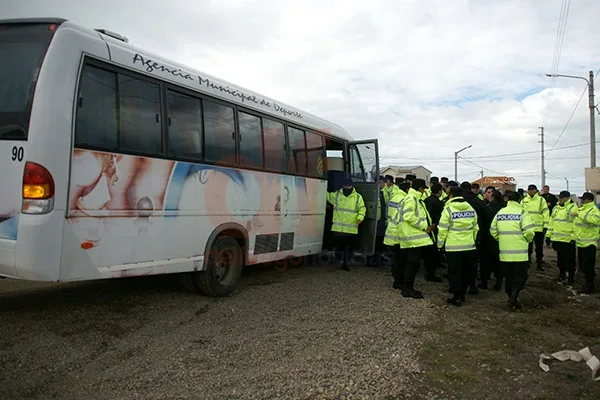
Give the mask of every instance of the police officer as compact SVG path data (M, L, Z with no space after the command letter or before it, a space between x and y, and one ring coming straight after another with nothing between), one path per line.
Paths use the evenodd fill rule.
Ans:
M386 205L387 204L392 196L394 191L398 189L394 182L394 177L390 175L387 175L384 177L385 181L385 186L383 189L384 197Z
M548 229L546 235L547 239L551 241L552 246L557 253L557 262L559 269L559 282L562 283L568 282L570 286L574 284L574 277L576 265L576 249L574 227L574 214L577 213L577 207L571 200L571 194L567 191L560 191L558 203L554 208L551 215ZM567 280L567 272L568 274L568 281Z
M521 305L518 301L518 296L521 290L523 290L528 277L527 275L529 251L529 245L535 237L535 225L529 213L523 209L519 203L520 197L519 192L508 192L508 204L498 212L493 219L490 229L490 233L499 243L499 250L501 266L505 280L505 291L509 297L508 304L514 310L521 309Z
M533 252L533 245L535 241L536 262L538 271L544 270L543 255L544 257L544 237L549 221L549 209L546 200L539 195L536 185L532 184L528 186L528 193L522 200L522 206L530 215L533 221L535 228L535 235L534 242L529 243L529 255L528 259L531 263L531 256Z
M479 228L477 215L474 209L462 196L462 190L458 187L451 187L447 204L441 216L438 228L438 248L445 248L450 284L450 290L454 297L447 299L447 303L457 306L461 306L465 300L465 295L471 280L472 266L475 260L476 247L475 242Z
M594 194L587 192L580 197L582 204L574 215L574 230L578 255L579 268L584 275L586 283L580 292L582 294L592 294L596 290L594 282L596 275L595 271L596 253L599 238L600 212L596 206L594 199Z
M397 190L388 203L387 211L388 217L387 226L384 239L384 244L393 250L394 257L394 263L392 266L392 275L394 279L393 284L393 288L398 289L402 289L404 286L404 270L407 258L407 250L400 248L399 226L402 216L401 205L406 195L403 190Z
M420 265L420 261L425 255L425 249L433 244L430 234L433 228L430 217L424 204L421 199L426 188L426 182L422 179L415 179L407 195L403 201L401 206L402 210L402 218L398 230L401 249L406 249L407 255L406 266L404 270L404 286L401 288L403 297L408 297L418 299L424 298L422 293L414 289L414 282Z
M362 197L353 186L351 179L346 178L341 189L335 192L327 192L327 201L333 205L333 221L331 231L334 232L336 243L336 256L343 259L342 270L349 271L349 263L353 252L356 246L356 239L358 235L358 226L364 220L366 212L366 208Z
M377 210L376 234L375 249L375 255L369 256L367 261L369 265L380 265L387 260L385 258L385 248L384 239L387 222L387 204L384 193L385 185L385 176L379 176L379 182L380 186L379 195L379 206Z

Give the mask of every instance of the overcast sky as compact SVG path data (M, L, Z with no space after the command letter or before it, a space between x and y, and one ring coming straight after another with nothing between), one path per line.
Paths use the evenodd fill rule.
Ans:
M423 165L439 176L454 177L454 151L470 145L459 162L459 180L475 180L483 169L485 175L508 175L517 178L519 186L541 183L539 126L546 127L547 182L555 193L565 188L567 177L572 192L584 191L584 168L589 166L589 116L587 90L566 129L567 122L587 85L583 80L559 78L554 81L544 76L555 64L558 31L564 31L557 73L584 76L600 70L600 0L576 0L570 4L567 21L558 30L563 0L496 1L480 0L359 0L217 0L120 0L1 0L0 11L2 18L44 16L64 17L93 28L106 28L128 37L132 43L179 62L295 106L344 126L355 139L379 138L381 164ZM500 156L520 152L532 154Z

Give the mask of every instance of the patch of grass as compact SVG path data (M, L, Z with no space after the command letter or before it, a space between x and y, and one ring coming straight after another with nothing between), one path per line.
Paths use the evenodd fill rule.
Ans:
M588 345L593 354L600 356L600 296L576 297L551 279L558 270L552 267L544 277L532 272L525 290L521 293L520 300L524 308L522 312L511 312L506 305L506 296L504 292L485 291L480 295L469 298L466 306L455 310L441 304L438 317L431 326L421 356L422 365L425 372L419 383L423 393L432 392L439 398L458 399L477 398L494 399L517 398L544 399L571 398L595 400L600 399L600 385L590 379L589 369L584 363L564 362L549 362L551 370L547 374L538 367L539 353L549 354L563 349L576 350ZM441 293L448 287L441 285L430 289ZM554 256L553 252L548 253L548 260Z

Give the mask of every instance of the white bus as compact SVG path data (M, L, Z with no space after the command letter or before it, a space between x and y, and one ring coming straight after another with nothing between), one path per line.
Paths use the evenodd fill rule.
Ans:
M371 171L379 171L377 140L355 141L339 126L282 103L134 47L124 37L108 31L89 29L63 19L38 19L0 20L0 259L0 277L42 281L72 281L171 273L179 273L188 287L210 296L229 296L239 280L243 266L321 253L328 236L331 216L326 207L326 191L339 188L340 174L352 177L368 208L367 217L360 229L362 253L373 254L378 200L378 181Z

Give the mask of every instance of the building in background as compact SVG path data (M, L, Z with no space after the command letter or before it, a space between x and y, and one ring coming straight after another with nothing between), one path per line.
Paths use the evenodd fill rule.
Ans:
M509 190L514 192L517 188L516 182L513 177L503 176L495 176L485 177L485 176L472 182L480 185L481 190L485 190L486 187L492 186L499 190L503 193Z
M433 171L431 171L421 165L417 166L406 166L390 165L385 167L381 168L380 173L382 175L390 175L396 178L403 178L409 174L415 175L417 178L424 179L428 185Z

